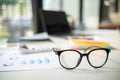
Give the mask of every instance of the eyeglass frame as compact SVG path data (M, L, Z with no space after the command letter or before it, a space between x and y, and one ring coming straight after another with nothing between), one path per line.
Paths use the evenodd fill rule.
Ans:
M59 62L62 67L66 69L71 70L77 68L80 64L82 60L82 59L85 55L87 58L87 60L90 66L92 66L94 68L99 68L103 67L106 63L108 59L109 54L111 50L107 48L104 48L96 46L91 46L87 48L84 50L84 53L81 53L80 51L72 49L60 50L55 49L57 48L53 48L53 52L54 51L56 55L58 55ZM76 66L71 68L68 68L62 65L60 58L61 53L65 51L74 51L78 53L79 53L80 57L80 59ZM107 55L105 61L102 65L98 66L93 66L90 61L89 59L89 55L92 51L96 51L94 50L105 50ZM91 48L94 48L95 47L97 48L93 49L86 53L87 50Z

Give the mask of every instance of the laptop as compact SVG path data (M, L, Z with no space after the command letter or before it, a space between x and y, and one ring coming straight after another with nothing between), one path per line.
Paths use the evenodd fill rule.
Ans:
M70 34L71 33L71 29L67 20L67 16L66 16L65 12L61 11L56 11L42 10L40 8L40 17L42 24L42 26L45 32L46 31L48 34L53 35L61 35Z

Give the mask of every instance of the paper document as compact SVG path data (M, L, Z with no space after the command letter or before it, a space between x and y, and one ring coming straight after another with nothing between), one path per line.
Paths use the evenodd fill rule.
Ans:
M15 49L17 50L13 49L9 49L11 50L0 50L0 71L4 71L19 70L24 70L39 69L45 69L56 68L60 67L59 64L58 58L57 55L54 54L54 52L41 53L31 54L21 54L19 50Z

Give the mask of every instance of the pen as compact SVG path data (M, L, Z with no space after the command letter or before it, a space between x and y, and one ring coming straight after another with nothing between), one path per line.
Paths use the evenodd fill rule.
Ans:
M43 49L42 47L41 49L33 48L29 49L27 45L20 45L19 51L20 50L22 54L28 54L35 53L48 52L52 50L48 48L46 48Z

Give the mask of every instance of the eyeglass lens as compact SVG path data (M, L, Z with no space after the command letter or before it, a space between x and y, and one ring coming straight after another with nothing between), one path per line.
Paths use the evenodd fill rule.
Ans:
M77 52L73 51L65 51L61 53L60 58L61 65L66 68L73 68L77 66L79 60L81 55Z
M91 65L95 67L97 67L101 66L105 63L107 58L107 54L105 50L97 50L90 52L90 53L88 57L90 58L88 58Z

